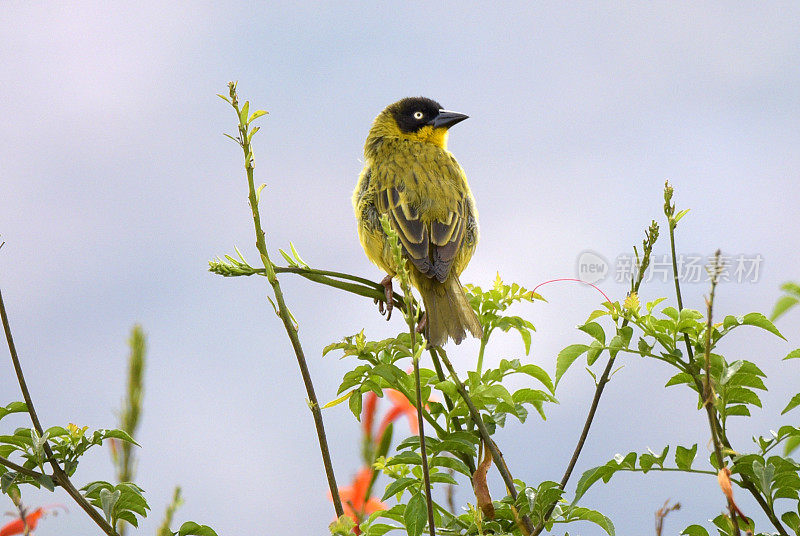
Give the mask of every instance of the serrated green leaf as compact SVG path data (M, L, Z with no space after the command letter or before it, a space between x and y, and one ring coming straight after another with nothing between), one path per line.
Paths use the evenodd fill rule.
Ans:
M742 322L743 325L749 325L759 327L774 334L783 339L786 340L784 336L780 332L768 318L761 313L754 312L744 315Z
M200 525L191 521L189 521L182 524L178 532L178 536L218 536L214 530L205 525Z
M20 402L12 402L4 407L0 407L0 420L7 415L13 413L27 412L27 406L24 402Z
M268 112L263 110L257 110L251 114L247 122L250 123L256 119L264 115L268 114Z
M798 393L792 397L792 398L780 414L782 415L791 411L798 406L800 406L800 393Z
M540 381L548 390L551 394L554 393L554 388L552 380L547 372L542 368L533 364L526 364L521 366L520 366L517 372L528 375Z
M386 487L381 501L385 501L397 494L403 491L410 486L417 483L416 478L403 477L393 481Z
M599 526L610 536L615 536L615 531L614 526L610 519L599 512L584 507L570 506L563 514L565 519L564 522L570 522L578 520L591 522Z
M560 351L557 358L556 373L556 378L555 385L557 386L562 376L578 357L589 350L589 346L582 344L573 344Z
M799 301L797 297L793 296L786 295L779 298L774 307L770 317L772 321L776 321L780 317L795 306L796 306Z
M359 422L360 422L361 413L362 409L362 396L359 389L355 389L351 394L348 401L349 407L351 411Z
M403 517L408 536L420 536L424 530L427 520L427 505L426 500L422 493L416 492L411 498L407 504L406 504Z
M578 329L585 332L595 339L600 342L601 345L605 345L605 333L602 327L598 323L594 322L589 322L583 325L579 326L578 325Z
M688 536L709 536L708 531L703 527L697 524L693 524L685 528L680 534Z
M581 497L585 494L592 485L602 478L605 481L621 468L615 463L612 465L607 464L587 470L583 473L577 484L574 498L573 499L572 504L577 503Z
M430 459L430 467L445 467L453 470L471 478L473 476L464 462L457 458L442 456L437 456Z
M676 446L675 459L676 464L679 469L687 470L690 469L696 456L698 444L694 444L690 449L682 446Z

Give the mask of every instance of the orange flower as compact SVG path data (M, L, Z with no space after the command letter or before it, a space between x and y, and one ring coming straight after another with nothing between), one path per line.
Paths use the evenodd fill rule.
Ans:
M363 431L366 437L371 439L372 430L376 411L378 398L375 392L370 391L366 396L366 400L362 414L362 423Z
M41 507L26 515L24 523L22 518L18 518L8 523L0 528L0 536L5 536L20 535L24 533L26 524L30 533L31 532L36 529L39 519L47 512Z
M407 416L410 429L413 435L418 435L419 429L417 419L417 408L400 392L393 389L384 389L384 391L392 401L392 406L382 420L377 437L382 437L383 433L389 424L393 422L402 416Z
M368 467L364 467L358 473L349 487L339 487L339 494L346 514L358 524L362 521L364 517L378 510L386 510L388 506L374 497L367 497L368 490L373 474L373 470ZM357 526L354 530L356 534L361 534Z

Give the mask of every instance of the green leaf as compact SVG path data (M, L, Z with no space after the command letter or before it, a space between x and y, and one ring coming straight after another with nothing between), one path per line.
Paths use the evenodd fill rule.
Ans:
M557 386L562 376L578 357L589 350L589 346L582 344L573 344L560 351L557 358L556 373L556 378L555 385Z
M122 493L119 489L114 491L104 488L100 490L99 496L102 509L106 517L107 521L111 522L114 507L119 499Z
M41 474L33 478L39 483L39 484L48 490L52 492L54 491L55 487L54 483L51 477L45 474Z
M551 394L554 393L554 388L552 380L547 372L542 368L533 364L526 364L521 366L520 366L517 372L528 375L540 381L548 390Z
M416 492L411 498L407 504L403 516L408 536L420 536L424 530L427 520L427 505L425 497L422 493Z
M800 349L796 349L792 351L787 355L787 356L783 358L784 360L796 358L800 358Z
M787 525L796 533L800 533L800 514L790 511L785 513L781 516L781 520Z
M798 298L794 296L785 295L780 298L776 303L771 314L771 320L775 321L798 303Z
M214 530L205 525L200 525L191 521L189 521L182 524L178 532L178 536L218 536Z
M749 325L759 327L774 334L783 339L786 340L785 338L768 318L761 313L754 312L744 315L742 322L743 325Z
M578 327L579 330L583 331L591 336L595 339L600 342L601 345L605 345L605 333L602 327L598 323L594 322L589 322L585 324Z
M789 437L784 445L784 456L788 456L796 449L800 446L800 435Z
M600 526L609 536L615 536L614 526L610 519L599 512L584 507L570 506L563 514L564 518L564 522L572 522L577 520L588 521ZM559 519L557 522L561 522Z
M685 528L680 534L688 536L709 536L708 531L703 527L697 524L693 524Z
M349 398L349 407L351 411L354 415L358 421L360 421L362 406L362 396L360 390L356 389L351 394Z
M27 405L23 402L12 402L4 407L0 407L0 420L7 415L12 413L27 412Z
M577 484L574 498L573 499L572 504L577 503L580 498L585 494L592 485L602 478L606 483L614 473L620 469L617 463L612 461L608 464L593 468L588 470L583 473Z
M698 444L694 444L690 449L682 446L677 446L675 456L675 461L678 468L686 470L691 469L692 464L696 456Z
M418 482L415 478L402 477L390 483L386 488L381 501L385 501L409 487L409 486Z
M350 391L339 397L327 403L320 408L323 409L327 409L335 406L343 402L349 398L353 393L355 391L359 391L356 388L354 391Z
M268 114L268 112L263 110L257 110L251 114L247 122L250 123L254 120L264 115Z
M446 467L471 478L473 476L464 462L457 458L442 456L437 456L430 459L430 467Z

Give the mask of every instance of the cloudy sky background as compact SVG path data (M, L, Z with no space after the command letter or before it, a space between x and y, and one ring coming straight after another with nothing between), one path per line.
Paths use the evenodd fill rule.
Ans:
M138 478L154 511L140 533L153 534L176 483L183 486L186 502L176 518L210 524L221 534L324 534L332 513L306 397L286 335L268 303L263 279L223 279L207 272L207 260L239 248L256 261L240 149L220 134L236 130L233 112L216 95L237 79L242 97L269 111L255 140L257 181L267 183L261 207L271 252L293 242L310 265L380 278L357 244L350 201L369 123L385 105L407 95L425 95L472 117L452 130L450 147L468 174L481 216L482 243L462 280L488 286L496 273L531 288L548 279L575 276L578 255L589 249L612 261L638 244L650 219L662 220L662 183L671 180L679 208L693 209L677 229L680 254L762 255L758 281L721 284L716 307L720 315L772 310L781 281L800 278L796 212L800 204L800 38L797 3L506 4L491 8L405 3L274 4L141 2L135 7L96 2L62 3L0 2L0 236L0 284L36 407L45 425L114 426L122 395L129 329L138 321L148 334L148 368ZM708 429L688 390L662 388L672 372L661 364L623 356L623 367L606 390L569 493L583 470L605 462L618 452L700 443L698 458L708 458ZM582 503L610 515L620 534L652 534L652 514L668 498L684 505L667 520L670 533L717 515L725 507L714 477L624 474L588 492ZM323 402L334 398L340 377L355 363L320 356L324 345L365 328L368 337L383 338L404 327L399 317L387 325L367 301L288 277L282 280ZM560 479L591 400L594 383L578 362L559 387L560 405L548 408L548 419L510 425L498 438L514 475L531 483ZM731 427L733 445L748 450L751 437L795 420L776 417L796 389L800 363L779 361L800 342L800 316L796 310L779 323L789 343L755 329L742 329L722 345L729 359L751 359L770 375L763 411ZM549 301L519 308L537 325L531 356L524 357L518 338L501 336L489 347L490 361L519 356L553 371L559 349L587 338L574 329L602 299L581 285L556 284L539 289ZM337 476L344 486L359 467L359 428L345 406L324 412ZM69 516L43 521L38 535L98 533L89 520L71 503ZM79 468L76 483L113 478L107 451L97 450ZM8 358L0 361L0 404L21 399ZM706 283L684 285L685 305L701 309ZM477 346L471 341L451 353L462 370L474 362ZM641 291L644 300L671 294L671 286L655 281ZM611 275L599 285L616 300L626 291ZM3 434L28 422L16 415L2 421ZM760 520L755 503L739 491L742 509ZM29 504L52 503L53 496L26 492ZM598 527L569 527L570 534L599 535ZM502 495L502 483L492 474L494 495ZM669 242L661 240L656 254L666 254Z

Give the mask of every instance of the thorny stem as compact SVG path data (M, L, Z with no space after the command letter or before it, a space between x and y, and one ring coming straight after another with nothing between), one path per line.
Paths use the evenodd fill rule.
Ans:
M73 485L68 476L58 464L54 456L49 443L45 441L43 447L46 457L53 470L52 479L66 491L73 499L108 536L117 536L116 532L99 511L90 504ZM37 414L25 380L13 339L1 291L0 293L0 315L17 379L33 425L40 437L44 437L44 432Z
M270 260L265 241L265 234L261 225L257 194L254 182L254 159L250 143L249 119L240 110L235 82L229 83L230 102L239 118L239 134L238 141L243 150L249 191L249 203L251 208L256 238L256 247L260 254L267 278L273 289L278 313L282 321L296 356L308 397L308 404L312 413L331 495L337 517L341 517L344 513L335 478L321 412L301 344L289 310L285 302L281 287L275 273L274 266Z
M501 452L491 437L486 427L465 386L459 379L454 367L445 353L437 348L435 350L449 372L459 393L466 404L472 417L478 428L479 434L490 451L493 459L501 475L509 493L514 500L516 501L517 495L512 476ZM529 516L525 515L521 517L522 523L519 528L525 536L529 536L535 530Z

